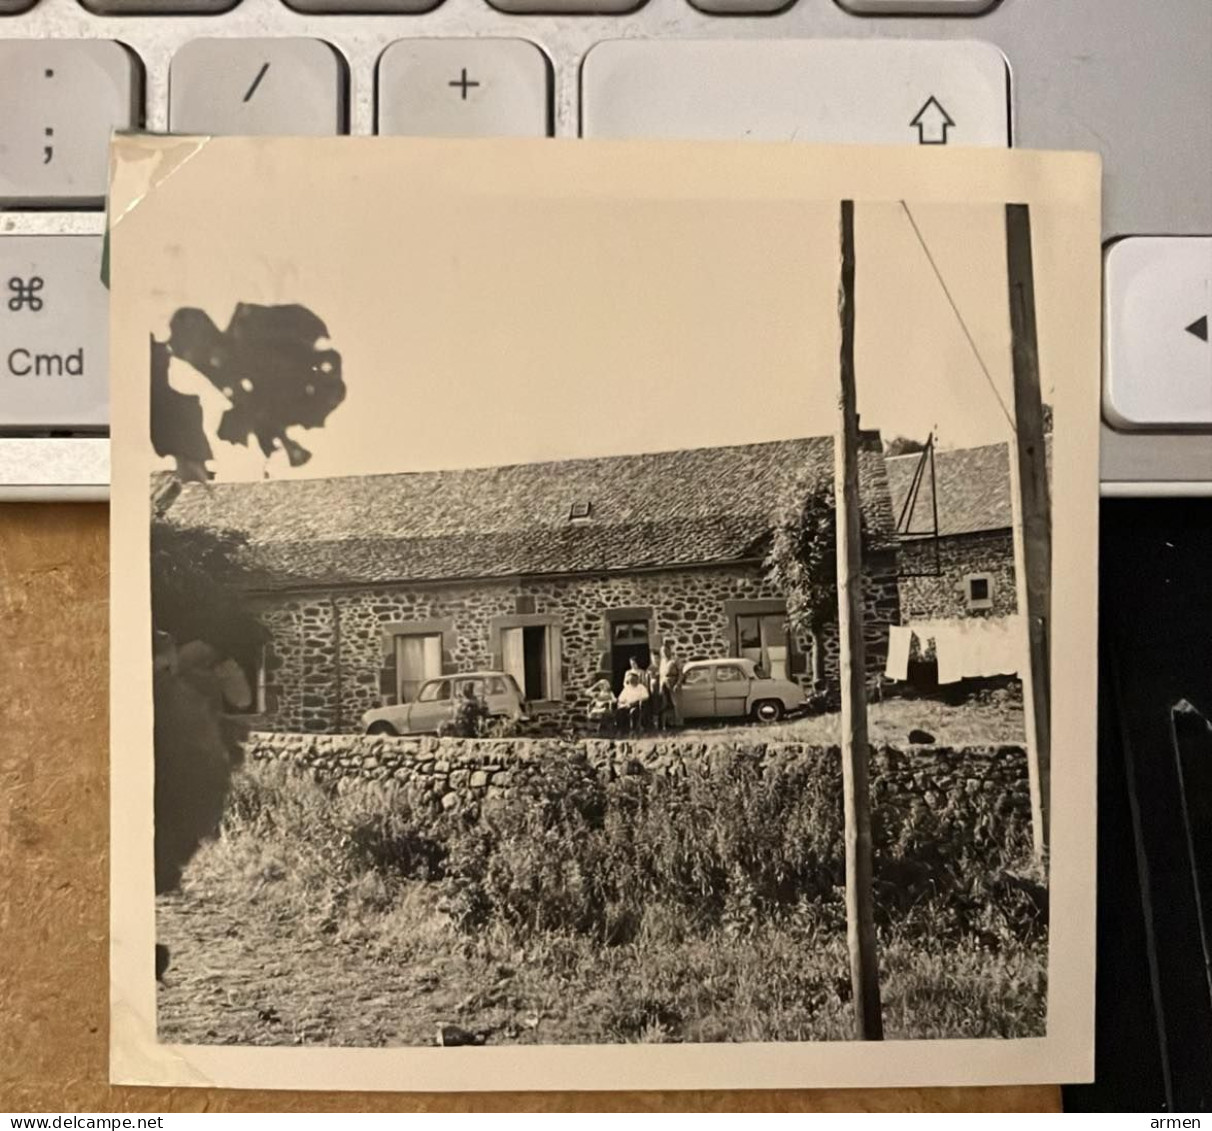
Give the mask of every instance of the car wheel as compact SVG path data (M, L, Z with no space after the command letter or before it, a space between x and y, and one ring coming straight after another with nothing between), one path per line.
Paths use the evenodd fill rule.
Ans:
M781 702L777 700L765 699L755 703L752 710L752 716L756 721L770 723L778 721L783 716L783 707Z
M371 735L383 735L398 736L398 732L392 724L388 722L380 720L375 722L368 727L367 733Z

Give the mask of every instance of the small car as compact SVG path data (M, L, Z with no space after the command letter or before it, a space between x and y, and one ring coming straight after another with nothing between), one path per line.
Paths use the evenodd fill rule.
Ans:
M501 719L520 722L528 721L529 711L525 697L512 674L499 671L479 671L441 676L425 682L412 702L373 709L362 715L362 722L367 734L404 735L437 733L441 724L454 721L456 702L464 696L467 683L477 684L477 694L487 703L489 719Z
M682 720L750 717L757 721L772 722L805 706L807 701L804 691L798 684L789 680L766 677L751 659L731 658L685 663L681 682L674 694Z

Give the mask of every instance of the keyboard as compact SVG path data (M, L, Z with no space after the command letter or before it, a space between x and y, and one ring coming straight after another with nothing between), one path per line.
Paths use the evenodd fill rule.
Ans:
M706 138L1098 150L1105 160L1106 318L1102 480L1106 494L1212 492L1212 5L1205 0L796 0L230 0L0 0L0 498L105 497L108 482L106 292L99 280L108 135L114 128L197 133Z

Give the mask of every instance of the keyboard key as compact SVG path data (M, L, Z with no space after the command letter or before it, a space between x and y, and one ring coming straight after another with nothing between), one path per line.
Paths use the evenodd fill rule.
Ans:
M0 40L0 206L42 205L101 206L105 195L108 175L108 144L111 131L137 125L140 67L134 56L118 43L104 40Z
M108 293L100 279L102 240L101 236L4 236L0 238L0 430L64 430L101 428L108 421Z
M797 0L691 0L695 7L712 14L768 14L780 11L790 6Z
M1107 253L1105 289L1105 413L1112 423L1125 428L1212 426L1212 350L1209 329L1212 318L1212 237L1135 237L1116 242Z
M937 15L956 16L980 14L994 7L998 0L836 0L841 6L855 13L865 15Z
M642 7L646 0L488 0L498 10L516 14L587 15L606 15L630 12Z
M427 12L439 6L443 0L283 0L289 7L302 12L322 14L374 14L391 13L414 14Z
M1008 73L1003 55L991 45L969 42L857 40L626 40L605 41L589 50L582 68L582 135L589 137L629 137L866 143L952 144L967 146L1008 146Z
M189 13L212 14L228 11L237 4L240 0L79 0L83 6L100 14L121 16L138 15L160 15Z
M549 130L549 67L543 52L525 39L404 39L391 44L381 56L378 69L378 130L379 134L425 136L545 136Z
M343 132L345 124L345 71L342 58L324 41L304 38L206 38L192 40L179 49L170 63L169 100L170 131L182 133L230 135L331 135Z

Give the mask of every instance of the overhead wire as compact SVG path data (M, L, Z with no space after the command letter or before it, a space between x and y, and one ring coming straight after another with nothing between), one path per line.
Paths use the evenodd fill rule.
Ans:
M908 220L941 288L960 326L978 364L1013 434L1018 435L1012 414L1002 397L967 324L957 305L913 215L906 201L902 199L900 203Z

